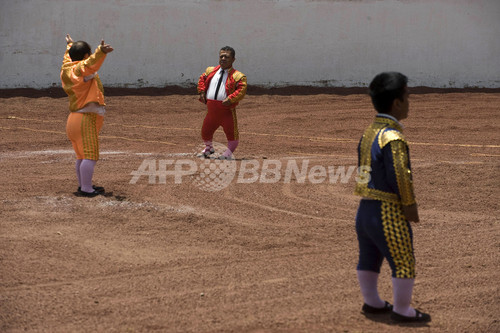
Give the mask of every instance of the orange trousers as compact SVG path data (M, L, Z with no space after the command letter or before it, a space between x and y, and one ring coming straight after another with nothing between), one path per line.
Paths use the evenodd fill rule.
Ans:
M238 140L239 136L237 122L236 111L234 107L233 108L222 105L222 101L211 100L207 100L207 106L208 110L203 123L201 134L203 141L212 141L215 132L221 125L228 141Z
M81 113L71 112L68 117L67 121L66 130L67 135L71 142L74 150L78 159L88 159L97 161L99 158L99 133L102 127L104 118L103 116L93 113Z

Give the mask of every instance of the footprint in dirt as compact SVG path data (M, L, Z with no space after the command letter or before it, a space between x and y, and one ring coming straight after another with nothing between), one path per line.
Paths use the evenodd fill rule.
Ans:
M100 196L104 196L104 197L113 199L120 202L128 200L126 196L118 195L113 195L115 194L111 191L112 192L103 192L98 194L88 198L91 198ZM80 192L74 192L73 194L78 197L86 197Z
M113 192L106 192L102 194L104 197L113 198L114 200L122 202L122 201L126 201L127 197L126 196L118 195L114 195Z

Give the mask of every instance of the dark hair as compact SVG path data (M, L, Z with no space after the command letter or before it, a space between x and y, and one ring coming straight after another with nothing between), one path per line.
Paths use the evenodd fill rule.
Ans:
M408 80L406 76L398 72L384 72L377 75L371 82L369 86L369 94L375 109L380 113L387 113L391 111L392 105L394 100L397 99L403 100Z
M235 58L235 51L232 47L228 46L225 46L221 48L220 51L230 51L231 56L234 58Z
M79 61L84 59L85 54L91 54L91 49L88 43L84 41L77 41L70 47L69 54L73 62L74 61Z

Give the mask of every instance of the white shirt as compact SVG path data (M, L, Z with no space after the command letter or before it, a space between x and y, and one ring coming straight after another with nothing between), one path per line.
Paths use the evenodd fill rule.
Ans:
M106 112L105 107L100 105L97 103L91 102L82 108L74 112L81 113L95 113L99 115L104 116L105 112Z
M212 100L217 100L222 101L226 99L227 97L225 86L227 79L229 70L222 70L222 68L219 68L219 69L215 75L213 76L211 80L207 91L206 98ZM222 81L221 85L218 92L217 96L215 96L216 87L222 72L223 72Z

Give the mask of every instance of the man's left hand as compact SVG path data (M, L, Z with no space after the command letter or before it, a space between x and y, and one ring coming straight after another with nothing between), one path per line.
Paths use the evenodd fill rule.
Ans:
M230 106L232 104L229 98L226 98L222 103L222 105L226 106Z
M419 220L418 207L416 203L415 204L408 206L404 206L403 204L402 208L404 215L407 220L411 222L419 222Z

